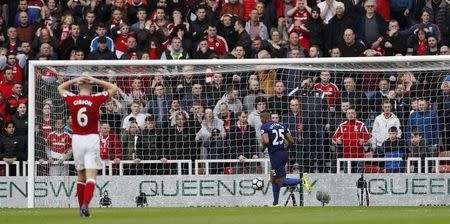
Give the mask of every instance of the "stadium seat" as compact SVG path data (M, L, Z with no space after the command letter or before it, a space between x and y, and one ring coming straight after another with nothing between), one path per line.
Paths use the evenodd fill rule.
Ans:
M234 168L232 167L224 167L224 174L228 174L229 175L234 174Z
M439 163L439 173L450 173L450 161L442 160ZM440 153L439 151L438 157L450 157L450 151L441 151ZM435 173L436 171L436 166L433 166L432 168L432 172Z
M381 168L377 165L369 164L365 164L365 173L381 173Z
M381 168L374 162L372 162L368 161L370 162L365 162L364 171L366 173L381 173ZM373 158L373 154L372 152L369 152L365 153L365 158Z

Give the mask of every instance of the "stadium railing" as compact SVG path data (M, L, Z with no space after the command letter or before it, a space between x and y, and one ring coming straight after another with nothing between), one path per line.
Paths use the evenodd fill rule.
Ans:
M10 166L10 164L8 164L5 162L4 161L0 161L0 165L5 165L5 176L9 176ZM18 161L16 161L11 164L11 165L15 165L16 169L16 176L19 176L20 174L20 162Z
M241 163L244 161L242 161L238 159L217 159L213 160L195 160L195 175L199 175L199 172L200 164L205 164L205 174L208 175L209 173L209 165L212 163ZM259 162L262 163L263 170L263 174L269 174L269 159L265 158L266 159L246 159L244 162L245 163Z
M397 161L403 161L403 158L399 157L396 157L392 158L338 158L337 161L337 174L341 173L341 163L343 162L347 162L346 167L347 165L347 173L351 173L351 170L352 166L351 162L376 162ZM407 173L411 173L411 162L413 161L417 162L418 166L418 173L421 173L421 158L417 157L409 157L406 162L407 162ZM428 168L427 162L426 165L426 172ZM432 157L435 158L444 158L442 157ZM450 158L447 159L450 160Z
M123 166L125 164L161 164L163 163L159 160L142 160L138 163L137 163L133 160L123 160L119 162L119 175L122 176L123 176L124 171ZM177 175L182 175L182 164L188 164L188 175L192 175L192 161L190 160L168 160L164 163L171 164L177 164Z
M434 172L436 173L440 173L440 165L441 167L440 161L450 161L450 157L426 157L425 160L425 173L429 173L429 161L434 161L435 163L435 167ZM450 172L448 169L447 172ZM446 166L448 166L447 164Z

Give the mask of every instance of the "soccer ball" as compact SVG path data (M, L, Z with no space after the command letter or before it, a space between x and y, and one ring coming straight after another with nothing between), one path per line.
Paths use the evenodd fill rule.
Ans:
M252 180L252 188L255 190L262 190L264 186L264 182L262 178L258 177L256 177L256 178Z

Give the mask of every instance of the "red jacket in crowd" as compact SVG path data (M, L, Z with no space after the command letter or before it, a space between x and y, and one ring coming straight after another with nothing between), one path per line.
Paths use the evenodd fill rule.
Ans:
M361 144L360 140L364 140L365 143L370 139L370 135L368 131L363 122L356 120L352 121L346 121L339 125L336 131L332 137L333 142L337 141L337 139L342 138L343 150L343 158L363 158L365 157L363 144Z

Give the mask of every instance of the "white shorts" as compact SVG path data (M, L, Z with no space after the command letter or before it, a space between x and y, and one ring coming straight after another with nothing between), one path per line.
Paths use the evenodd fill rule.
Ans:
M100 142L99 135L97 134L79 135L73 134L72 139L72 145L73 153L75 164L77 170L92 169L101 169L100 148Z

